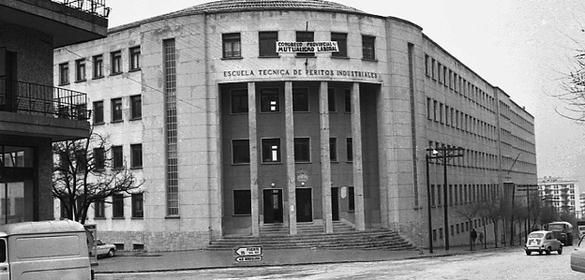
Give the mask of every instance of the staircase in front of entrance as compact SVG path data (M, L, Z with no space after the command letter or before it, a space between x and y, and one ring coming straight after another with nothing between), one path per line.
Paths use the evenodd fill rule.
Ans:
M322 224L308 223L301 223L297 224L297 235L289 235L289 231L288 227L281 224L266 224L261 227L260 233L260 237L244 236L225 236L222 238L211 242L207 249L214 250L223 250L232 249L239 246L248 245L262 246L267 249L302 248L347 249L374 249L397 250L411 250L416 248L394 231L387 229L371 229L364 231L357 231L350 226L339 222L334 222L333 229L333 233L325 234Z

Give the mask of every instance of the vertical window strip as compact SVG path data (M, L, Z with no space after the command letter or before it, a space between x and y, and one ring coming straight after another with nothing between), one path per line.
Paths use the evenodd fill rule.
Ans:
M166 181L167 216L179 216L178 186L178 171L177 148L177 123L176 100L176 66L175 39L168 39L163 41L164 76L165 112L166 116L165 121L166 143Z

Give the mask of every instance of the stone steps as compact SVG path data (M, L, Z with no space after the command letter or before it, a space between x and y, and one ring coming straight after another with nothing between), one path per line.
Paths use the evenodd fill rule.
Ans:
M334 223L334 233L324 234L323 224L299 224L297 230L297 235L288 235L288 227L281 225L266 225L261 228L261 234L259 237L245 236L226 236L218 240L211 242L207 249L212 250L227 250L242 246L261 246L267 249L319 248L332 249L375 249L398 250L411 250L415 247L395 232L387 229L376 229L365 231L357 231L350 226L340 223Z

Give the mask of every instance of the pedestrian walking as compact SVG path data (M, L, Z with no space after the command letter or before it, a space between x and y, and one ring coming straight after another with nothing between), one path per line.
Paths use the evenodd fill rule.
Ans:
M480 245L482 245L480 244L484 244L484 248L485 246L485 244L483 243L484 237L484 236L483 232L480 231L478 235L478 237Z
M475 241L477 238L477 233L475 229L473 227L471 231L470 231L471 245L471 250L473 250L473 248Z

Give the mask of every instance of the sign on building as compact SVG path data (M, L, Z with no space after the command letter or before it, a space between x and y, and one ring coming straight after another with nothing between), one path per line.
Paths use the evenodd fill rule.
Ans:
M285 41L276 41L276 52L279 53L322 53L339 52L338 45L337 41L321 41L307 42Z

